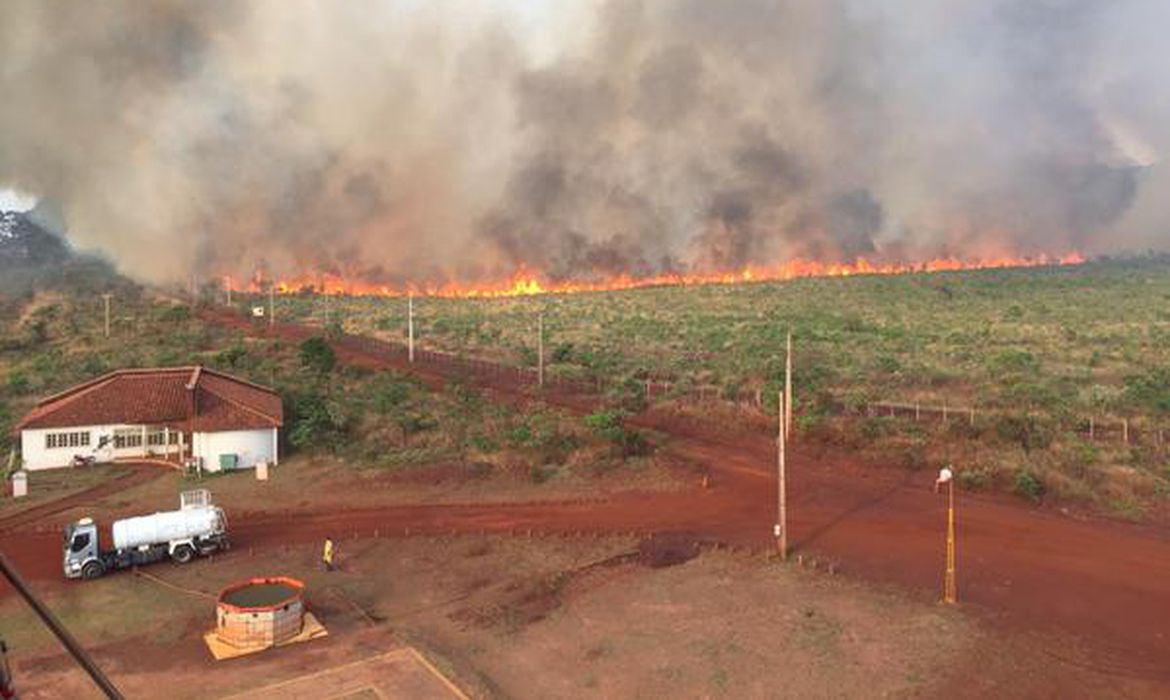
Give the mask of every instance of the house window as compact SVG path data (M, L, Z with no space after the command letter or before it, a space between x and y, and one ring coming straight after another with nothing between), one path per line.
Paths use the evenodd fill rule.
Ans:
M166 431L162 428L149 428L147 434L147 445L153 447L162 446L167 444L174 445L178 444L180 432L175 430Z
M142 447L143 441L143 433L141 428L123 428L114 430L114 449L138 448Z
M47 433L45 436L45 449L73 448L82 447L86 447L90 445L90 433L87 431L76 431L72 432Z

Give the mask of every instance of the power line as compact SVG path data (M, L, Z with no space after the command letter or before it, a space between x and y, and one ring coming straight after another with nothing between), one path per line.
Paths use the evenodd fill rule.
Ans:
M58 639L66 649L90 676L94 682L108 698L121 700L123 696L75 639L46 606L39 600L16 570L12 566L4 555L0 552L0 570L11 584L30 606L34 612Z

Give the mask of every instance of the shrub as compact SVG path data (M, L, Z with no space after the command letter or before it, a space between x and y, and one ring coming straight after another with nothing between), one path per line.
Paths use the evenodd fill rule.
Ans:
M493 438L480 432L473 432L468 439L468 445L478 451L486 454L490 454L498 451L500 447L499 443Z
M1027 374L1035 374L1039 369L1039 362L1030 352L1015 350L1006 350L995 355L988 361L988 368L995 375L1001 375L1006 373Z
M170 306L163 311L161 315L163 320L177 323L189 320L191 316L190 308L185 305L179 304Z
M30 381L28 377L24 372L18 371L14 371L9 374L7 380L8 389L13 393L17 395L25 395L30 389Z
M325 375L332 371L336 363L336 357L334 351L324 337L318 336L307 339L300 344L300 360L302 365L321 376Z
M965 469L958 472L957 479L960 488L970 491L978 491L986 488L990 481L990 474L984 469Z
M644 454L648 448L648 444L643 434L624 425L624 421L628 414L620 410L601 410L585 417L584 422L594 433L610 442L617 452L626 457Z
M286 414L290 428L288 434L288 441L294 448L307 449L314 447L327 448L334 446L344 433L345 421L339 410L330 404L322 394L313 391L286 393Z
M382 415L391 415L395 409L407 401L410 397L410 386L407 382L391 381L378 385L374 390L373 402L375 410Z
M1039 502L1047 490L1044 483L1038 475L1030 470L1025 469L1017 472L1014 479L1013 488L1015 493L1035 502Z
M1027 415L1012 415L1008 414L999 418L996 424L996 431L1001 439L1019 444L1026 451L1046 448L1052 443L1053 436L1051 427L1035 416Z
M608 400L617 406L620 411L628 414L639 413L647 407L645 384L632 376L627 376L618 384L609 391Z
M520 365L528 367L537 366L539 362L538 354L536 349L526 346L521 346L517 348Z
M573 356L574 347L572 343L561 343L554 348L551 355L551 361L554 363L565 363L570 362Z
M862 437L867 440L875 440L885 436L891 431L892 425L892 419L884 417L867 417L861 422L859 430Z
M1130 401L1161 413L1170 413L1170 367L1157 367L1147 371L1143 374L1127 376L1124 380L1125 386L1125 397Z
M244 345L237 341L235 344L219 352L215 357L216 364L233 368L239 368L242 364L248 353Z
M530 477L534 484L542 484L546 482L556 474L557 470L555 466L547 465L532 465L529 471Z
M398 408L391 417L401 430L403 446L407 446L412 435L438 427L438 422L423 405L412 405L408 403Z

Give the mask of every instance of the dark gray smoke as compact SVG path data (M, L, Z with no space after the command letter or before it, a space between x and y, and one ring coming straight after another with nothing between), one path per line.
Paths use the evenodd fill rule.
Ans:
M191 274L248 276L260 265L282 275L328 272L389 282L492 279L523 267L559 277L734 269L801 258L825 261L929 257L944 251L972 257L1161 247L1170 183L1160 157L1170 145L1170 91L1160 71L1168 56L1159 32L1170 12L1151 0L736 0L565 1L542 8L523 0L363 2L112 2L0 0L0 186L35 194L60 214L74 243L107 251L126 272L151 281L185 279Z

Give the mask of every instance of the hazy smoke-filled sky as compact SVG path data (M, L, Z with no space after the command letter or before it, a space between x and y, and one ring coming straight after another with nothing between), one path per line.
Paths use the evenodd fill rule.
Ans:
M184 279L191 274L248 276L260 264L280 274L329 271L388 282L489 279L511 274L521 265L556 277L686 270L727 270L800 258L830 261L887 260L1167 248L1170 181L1163 159L1170 146L1170 48L1163 38L1170 5L1154 0L736 0L490 2L445 0L314 2L304 0L115 2L0 0L0 187L36 196L45 217L61 222L75 245L106 251L124 271L151 282Z

